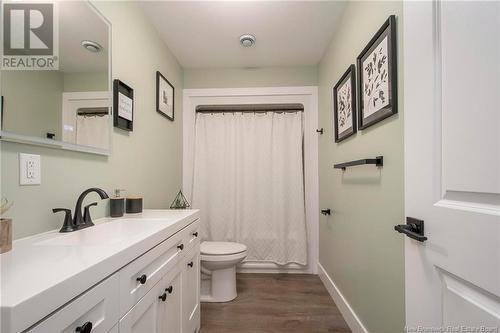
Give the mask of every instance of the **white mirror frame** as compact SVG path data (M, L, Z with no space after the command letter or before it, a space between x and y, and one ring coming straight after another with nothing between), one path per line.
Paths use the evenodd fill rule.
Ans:
M79 145L63 141L41 138L18 134L6 131L0 131L0 141L11 142L52 148L72 151L88 153L107 156L111 155L112 147L113 121L113 111L112 107L113 103L112 96L113 96L112 91L113 87L112 82L113 81L112 74L112 27L111 22L89 1L85 1L89 6L103 21L108 27L108 64L109 62L108 71L108 89L110 96L110 104L109 131L109 145L108 149L104 149L87 146Z

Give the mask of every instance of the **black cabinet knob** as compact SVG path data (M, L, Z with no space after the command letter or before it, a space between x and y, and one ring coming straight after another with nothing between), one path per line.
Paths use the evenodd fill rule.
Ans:
M141 283L139 284L145 284L147 280L147 276L144 274L142 275L135 280L139 282Z
M170 286L164 290L170 294L173 292L173 286Z
M193 263L194 264L192 260L191 263L190 261L187 265L190 267L193 267Z
M178 249L183 250L184 246L185 245L181 244L177 246Z
M194 232L191 234L195 237L198 237L198 232Z
M164 293L162 295L158 297L158 298L164 302L166 301L167 295L168 294Z
M92 325L93 326L91 322L87 322L82 325L77 327L75 330L75 332L84 333L90 333L92 329Z

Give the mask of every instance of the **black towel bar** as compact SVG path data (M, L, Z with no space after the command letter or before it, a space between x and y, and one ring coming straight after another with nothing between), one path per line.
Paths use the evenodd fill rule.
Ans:
M372 159L364 159L347 162L334 165L334 168L345 170L348 167L356 166L360 165L373 164L379 167L383 166L383 156L377 156L376 158Z

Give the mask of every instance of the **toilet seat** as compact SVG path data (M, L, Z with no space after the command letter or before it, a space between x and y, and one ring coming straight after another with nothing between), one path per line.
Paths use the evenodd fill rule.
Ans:
M247 248L244 244L237 243L233 242L221 242L203 241L200 246L200 251L203 256L227 256L241 253L246 252Z

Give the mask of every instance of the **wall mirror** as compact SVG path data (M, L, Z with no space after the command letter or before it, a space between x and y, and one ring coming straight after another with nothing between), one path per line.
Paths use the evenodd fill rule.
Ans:
M58 20L59 70L3 70L1 74L1 93L2 97L1 118L1 140L11 141L106 155L110 152L112 125L111 104L111 24L87 1L62 1L57 3L58 14L53 17Z

